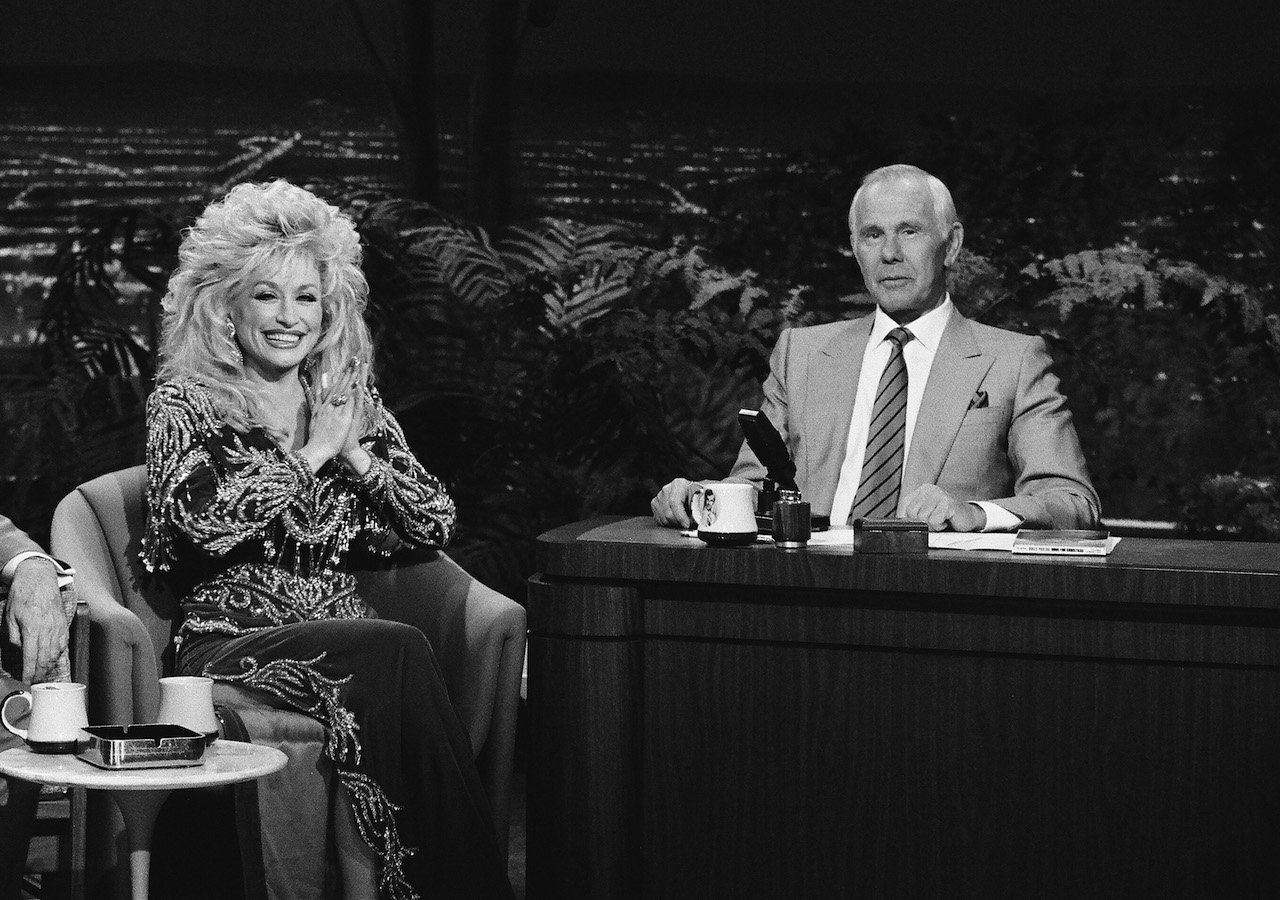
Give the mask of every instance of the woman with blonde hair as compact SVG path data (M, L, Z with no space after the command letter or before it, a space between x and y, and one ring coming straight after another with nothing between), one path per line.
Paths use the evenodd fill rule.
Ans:
M348 897L507 897L510 889L466 733L451 706L435 658L423 634L411 626L372 618L349 569L352 556L401 547L442 547L450 538L455 516L452 500L409 450L400 427L372 387L371 340L363 318L368 288L361 271L359 239L349 217L303 188L277 182L239 185L207 208L184 236L165 300L158 384L147 406L148 522L141 555L147 568L165 578L183 605L175 668L262 691L326 725L326 752L340 785L339 845L358 848L340 855L343 884Z

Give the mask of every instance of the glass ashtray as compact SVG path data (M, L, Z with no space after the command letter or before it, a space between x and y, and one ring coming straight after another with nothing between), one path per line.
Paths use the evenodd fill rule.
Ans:
M173 724L89 725L82 729L76 754L79 758L97 767L107 769L132 769L197 766L202 764L206 745L204 735L186 727Z

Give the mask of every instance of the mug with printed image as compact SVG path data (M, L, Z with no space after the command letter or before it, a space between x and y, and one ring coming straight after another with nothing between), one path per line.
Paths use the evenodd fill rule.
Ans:
M692 496L692 514L697 524L698 537L708 544L717 545L746 545L756 541L757 529L755 514L756 502L756 488L751 484L735 482L712 482L698 485Z

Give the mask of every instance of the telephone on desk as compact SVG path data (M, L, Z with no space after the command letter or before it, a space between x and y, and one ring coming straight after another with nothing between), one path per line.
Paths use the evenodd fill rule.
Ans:
M758 409L739 409L738 419L748 444L766 469L766 477L758 498L756 513L757 528L763 533L770 533L772 529L772 509L780 490L800 491L795 480L796 467L781 437L770 421ZM811 531L822 531L830 528L830 517L826 515L812 515L811 520Z

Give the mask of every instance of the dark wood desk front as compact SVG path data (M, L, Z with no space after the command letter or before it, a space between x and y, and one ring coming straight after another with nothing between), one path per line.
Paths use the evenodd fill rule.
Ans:
M714 548L638 519L598 519L553 530L539 540L540 573L530 580L528 875L529 896L547 897L1162 896L1275 894L1280 880L1280 617L1280 545L1125 539L1109 558L1026 557L996 552L932 551L926 556L873 556L832 549Z

